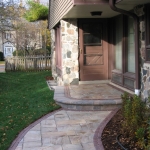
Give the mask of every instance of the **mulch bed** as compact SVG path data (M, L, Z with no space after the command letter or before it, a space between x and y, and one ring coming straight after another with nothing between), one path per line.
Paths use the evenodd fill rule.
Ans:
M49 80L53 80L55 79L51 76L47 76L44 78L48 81Z
M128 150L143 150L141 149L136 145L136 141L133 140L128 137L126 132L124 131L123 131L122 127L123 117L121 113L121 110L119 110L106 126L103 131L102 136L102 142L105 149L106 150L124 150L121 147L117 142L116 138L119 134L124 133L119 139L120 143Z

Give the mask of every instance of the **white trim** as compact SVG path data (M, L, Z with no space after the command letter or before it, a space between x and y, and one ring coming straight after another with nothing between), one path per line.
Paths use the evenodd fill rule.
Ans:
M135 89L135 95L140 96L140 89Z

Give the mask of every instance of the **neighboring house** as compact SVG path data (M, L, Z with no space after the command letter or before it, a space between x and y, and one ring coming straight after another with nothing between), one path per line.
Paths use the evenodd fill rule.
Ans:
M4 57L9 57L13 56L13 52L15 51L15 47L14 43L15 41L14 37L15 31L6 31L4 32L3 33L3 51Z
M51 0L50 7L49 29L51 29L52 72L52 76L56 79L58 84L61 85L77 84L81 81L102 80L111 80L111 82L119 88L125 88L134 92L139 96L140 91L143 99L147 99L150 94L150 0L63 0Z
M14 47L13 43L9 42L11 41L6 41L8 42L3 43L3 51L4 57L9 57L13 56L13 52L15 51L15 47Z
M14 32L15 31L6 31L4 32L0 32L0 51L3 52L4 57L12 56L13 55L13 51L15 51L14 41L12 35Z
M9 8L8 10L7 8L7 15L2 13L2 14L0 15L4 15L4 21L1 20L0 31L0 51L3 52L4 56L4 57L13 56L13 53L16 49L24 51L28 49L28 50L32 49L39 49L43 47L42 34L41 28L39 22L31 23L22 18L19 18L19 20L16 19L16 17L13 18L11 15L8 14L12 14L12 11L8 12ZM0 0L0 3L3 7L4 8L7 6L12 6L16 8L15 6L19 6L25 5L25 0L7 0L9 1L4 0ZM13 27L12 23L14 23L17 25L17 30L16 31ZM16 20L11 20L14 19L15 19ZM18 28L19 27L20 25L20 28ZM15 16L15 13L14 15Z
M0 52L3 52L3 43L2 32L0 32Z
M13 56L13 52L15 51L17 46L17 41L18 43L18 49L20 50L24 50L26 46L27 49L33 49L34 46L37 50L38 49L42 48L42 36L40 31L38 30L37 32L33 31L28 33L30 33L29 35L26 31L26 33L22 30L18 32L18 37L19 37L17 40L16 35L16 31L6 31L0 32L0 50L2 53L3 51L4 57L8 57Z

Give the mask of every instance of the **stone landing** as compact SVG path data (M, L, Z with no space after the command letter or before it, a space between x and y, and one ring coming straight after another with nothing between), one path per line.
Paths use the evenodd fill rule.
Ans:
M112 87L107 84L103 84L85 85L71 86L67 87L63 86L51 86L49 81L49 87L53 88L55 91L54 95L54 99L58 105L60 105L62 108L71 110L75 110L84 111L82 110L91 111L102 111L109 110L107 111L113 110L116 108L122 107L121 106L122 101L121 98L121 94L123 94L124 93Z

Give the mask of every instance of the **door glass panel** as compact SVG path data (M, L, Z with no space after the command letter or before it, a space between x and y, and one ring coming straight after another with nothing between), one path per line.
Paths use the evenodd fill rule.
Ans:
M84 44L98 44L99 43L100 45L101 38L100 40L100 35L95 35L97 34L93 35L95 34L84 34Z
M133 19L130 17L128 17L128 39L127 37L128 41L127 40L128 44L127 47L128 45L128 56L127 54L128 59L127 57L128 62L127 71L130 72L135 73L135 52L134 37L134 32L133 23Z
M83 24L83 38L84 44L90 45L97 44L101 44L101 25L97 23L94 24L90 23L92 24Z
M122 29L123 31L122 27L123 27L122 21L122 17L120 16L116 18L115 33L115 69L122 70L122 38L123 34Z

